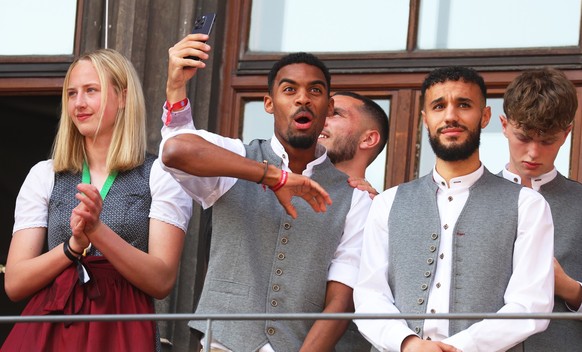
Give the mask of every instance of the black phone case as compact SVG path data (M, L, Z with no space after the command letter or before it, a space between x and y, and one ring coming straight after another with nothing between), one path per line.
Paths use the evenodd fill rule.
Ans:
M195 20L194 27L191 34L201 33L205 34L210 35L216 16L215 12L202 15ZM188 56L187 59L200 60L197 56Z

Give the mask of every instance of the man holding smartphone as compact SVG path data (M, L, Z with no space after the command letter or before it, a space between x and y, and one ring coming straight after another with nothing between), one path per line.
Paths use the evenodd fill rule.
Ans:
M363 227L370 202L368 193L349 187L346 175L334 168L317 140L323 129L325 118L333 113L333 101L329 96L330 77L325 65L312 54L294 53L284 57L275 64L269 75L269 93L264 99L266 111L274 115L275 129L273 138L265 141L257 140L248 145L201 130L177 131L165 137L160 147L160 156L166 168L192 197L206 207L213 206L213 232L209 265L201 298L197 313L233 313L348 312L353 310L352 287L356 280ZM348 325L346 320L321 320L317 321L222 321L214 323L212 347L222 351L319 351L332 350ZM203 43L208 37L197 34L186 37L170 50L167 96L171 119L180 119L180 103L186 99L185 84L204 63L186 59L190 54L206 60L210 47ZM193 321L188 325L203 332L205 323ZM292 200L299 195L303 200Z

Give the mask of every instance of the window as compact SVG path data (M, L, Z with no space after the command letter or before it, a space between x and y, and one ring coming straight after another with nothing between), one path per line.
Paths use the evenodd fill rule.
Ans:
M77 0L54 1L34 0L22 0L20 1L5 1L0 4L0 33L4 33L0 38L0 55L20 56L25 55L73 55L75 32L75 24L77 9Z
M398 1L364 0L356 2L344 0L285 0L242 0L228 5L225 50L225 63L221 77L224 77L219 116L220 133L237 138L243 133L242 122L248 108L242 106L266 92L266 76L273 63L285 53L291 51L312 51L327 64L332 74L332 90L348 90L363 92L375 99L388 99L387 107L390 111L390 133L384 168L385 188L410 180L432 168L433 160L426 159L433 154L430 147L426 148L426 137L420 122L420 86L426 74L434 68L455 65L473 67L483 75L491 97L490 104L499 104L506 86L523 70L548 66L560 69L575 83L582 98L582 56L580 32L582 0L568 0L550 4L542 0L489 1L465 0L420 0ZM482 153L486 166L493 172L499 171L508 160L506 142L498 123L499 112L494 111L490 125L482 131ZM579 160L582 149L582 115L579 111L571 134L557 159L559 171L575 179L582 179L582 164ZM245 121L245 129L254 128L254 122ZM357 30L350 24L358 22Z
M577 46L580 39L580 22L581 0L566 0L559 3L550 3L544 0L491 0L487 1L441 0L421 1L420 7L418 45L418 49L469 49L558 47Z

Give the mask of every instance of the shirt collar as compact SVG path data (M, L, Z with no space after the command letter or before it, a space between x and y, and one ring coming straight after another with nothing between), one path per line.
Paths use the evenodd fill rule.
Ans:
M322 164L327 158L327 153L326 148L318 143L316 147L315 154L315 159L307 164L306 169L302 171L302 175L309 177L313 174L313 168L318 165ZM280 157L283 162L283 166L286 171L291 171L289 167L289 157L283 146L274 134L271 140L271 147L276 155Z
M436 170L436 165L433 169L433 179L438 186L441 191L444 191L448 189L453 189L460 190L469 188L483 175L484 171L484 167L481 162L481 166L475 171L467 175L456 177L451 179L448 188L446 182L443 177L440 176Z
M538 191L544 184L548 183L554 179L557 175L557 170L555 167L549 172L541 175L531 180L532 189ZM520 176L509 171L508 168L509 164L506 164L503 170L503 177L506 179L518 184L521 184L521 178Z

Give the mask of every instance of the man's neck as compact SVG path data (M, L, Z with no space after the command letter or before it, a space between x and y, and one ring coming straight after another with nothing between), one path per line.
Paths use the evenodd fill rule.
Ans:
M349 177L363 179L365 178L365 172L367 167L366 162L363 162L354 158L353 159L336 163L334 164L336 168L349 176Z
M449 184L450 180L457 177L464 176L476 171L481 165L479 158L479 154L480 153L476 152L468 158L464 160L456 161L447 161L437 158L436 163L436 170L441 177Z
M285 147L285 151L287 152L289 159L289 167L292 172L297 174L301 174L306 168L308 163L309 163L316 159L315 152L315 147L307 149L301 149Z

